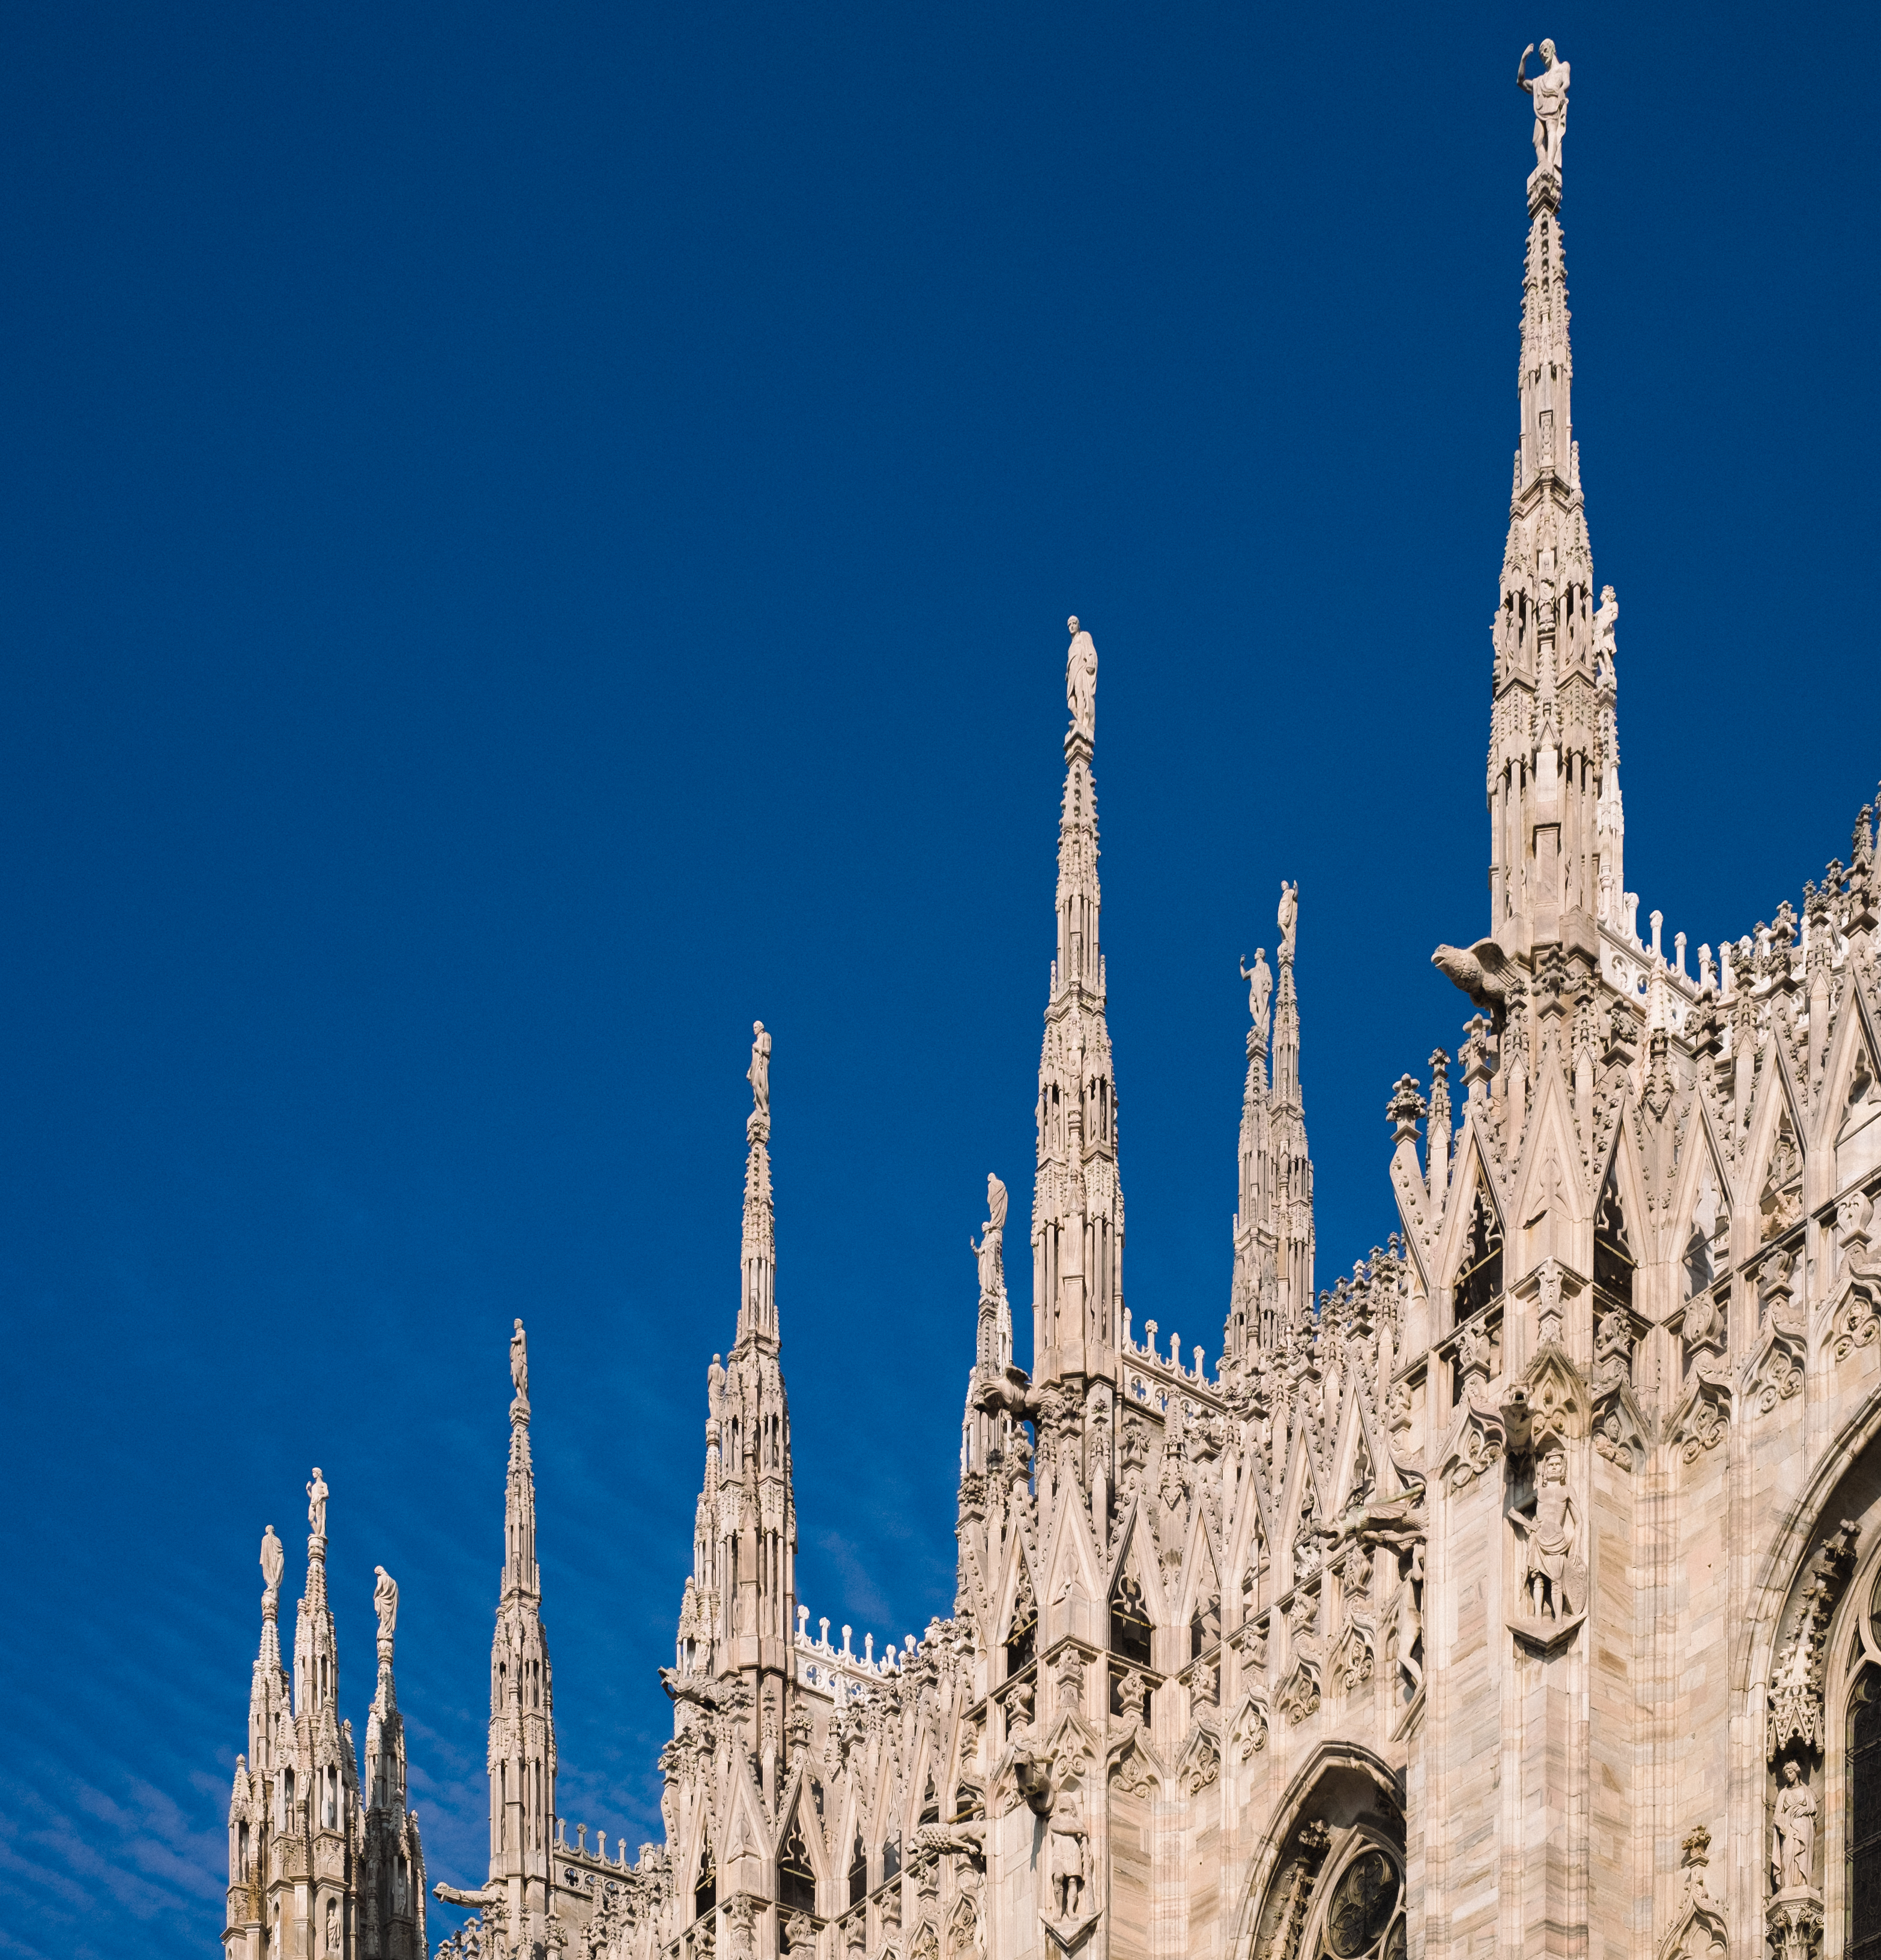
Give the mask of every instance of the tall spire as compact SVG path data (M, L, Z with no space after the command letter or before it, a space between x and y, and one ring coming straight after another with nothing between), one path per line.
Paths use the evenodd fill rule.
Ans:
M1534 100L1536 165L1526 184L1529 217L1518 382L1520 433L1494 638L1493 712L1487 775L1491 827L1491 931L1504 954L1523 954L1545 943L1595 953L1599 924L1618 931L1622 910L1620 810L1614 716L1614 624L1618 610L1610 587L1595 606L1590 550L1571 410L1572 362L1559 204L1570 68L1544 40L1540 72L1527 75L1526 51L1517 78Z
M520 1929L527 1914L545 1915L549 1909L550 1862L555 1834L556 1755L552 1713L552 1678L540 1612L540 1584L536 1554L536 1506L529 1430L530 1414L526 1335L518 1318L509 1347L514 1394L509 1411L511 1431L506 1491L504 1557L492 1654L488 1768L490 1784L490 1881L505 1885L510 1926Z
M425 1952L424 1863L415 1812L407 1810L406 1757L402 1717L397 1707L393 1664L399 1589L383 1566L375 1567L374 1607L377 1619L376 1688L368 1721L365 1749L364 1834L359 1891L361 1951L370 1960L399 1960Z
M1057 955L1052 965L1040 1068L1033 1217L1035 1376L1101 1375L1117 1345L1122 1301L1123 1204L1118 1173L1116 1098L1105 1012L1105 971L1100 942L1100 895L1097 873L1098 838L1092 769L1097 660L1091 636L1071 618L1066 692L1072 722L1063 744L1067 767L1061 805L1057 889Z
M1272 1345L1276 1267L1274 1236L1268 1208L1271 1182L1268 1136L1269 1090L1268 1068L1272 976L1262 948L1257 948L1253 967L1241 963L1241 976L1248 981L1250 1023L1245 1040L1247 1059L1237 1151L1237 1205L1233 1222L1233 1263L1230 1309L1224 1328L1223 1352L1225 1363L1238 1366L1252 1347Z
M748 1149L744 1192L742 1244L742 1290L734 1353L754 1341L775 1349L778 1335L775 1290L775 1265L774 1214L767 1146L770 1126L769 1071L772 1039L761 1021L753 1023L753 1039L747 1077L753 1090L753 1107L746 1122Z
M775 1230L769 1157L772 1036L756 1022L748 1071L754 1105L747 1118L740 1296L735 1340L723 1363L715 1354L708 1370L705 1468L695 1513L693 1569L683 1592L676 1653L676 1702L684 1678L740 1676L743 1691L734 1697L747 1728L743 1747L757 1758L767 1794L774 1798L781 1787L783 1739L794 1682L795 1519L788 1406L779 1359L780 1342L775 1292Z

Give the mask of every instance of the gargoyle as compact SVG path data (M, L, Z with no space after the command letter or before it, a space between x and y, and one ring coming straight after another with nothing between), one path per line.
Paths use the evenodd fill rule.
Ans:
M1467 950L1441 943L1431 955L1432 963L1456 987L1466 993L1479 1009L1499 1020L1506 1004L1508 960L1494 937L1485 937Z
M965 1857L976 1870L984 1872L986 1864L985 1838L986 1826L984 1820L964 1818L950 1822L922 1825L915 1831L911 1841L910 1857L917 1858L930 1855L957 1855Z
M987 1413L1004 1411L1019 1420L1036 1420L1041 1400L1041 1392L1032 1387L1026 1371L1009 1363L1001 1373L985 1375L973 1386L974 1406Z

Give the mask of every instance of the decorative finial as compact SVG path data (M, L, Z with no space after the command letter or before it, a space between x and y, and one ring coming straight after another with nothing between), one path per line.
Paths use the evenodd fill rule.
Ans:
M323 1539L326 1535L326 1510L329 1491L323 1479L320 1466L313 1468L312 1480L306 1487L309 1500L308 1517L310 1532L314 1537Z
M1072 637L1067 662L1067 699L1072 720L1072 735L1081 735L1087 743L1094 741L1095 692L1097 670L1097 657L1091 635L1080 626L1077 616L1071 616L1067 622Z

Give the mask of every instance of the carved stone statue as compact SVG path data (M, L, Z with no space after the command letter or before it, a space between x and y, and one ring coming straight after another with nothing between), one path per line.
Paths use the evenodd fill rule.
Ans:
M754 1021L750 1062L746 1077L752 1087L755 1110L768 1116L769 1094L769 1072L772 1038L765 1029L761 1021Z
M1793 1758L1783 1764L1783 1783L1775 1800L1773 1821L1772 1873L1778 1890L1810 1889L1813 1885L1813 1852L1816 1828L1817 1805L1809 1785L1801 1780L1800 1766Z
M314 1535L323 1538L326 1534L326 1510L329 1491L323 1479L319 1466L314 1466L311 1481L306 1488L309 1500L308 1517L310 1532Z
M1243 961L1240 965L1241 976L1249 982L1249 1009L1251 1021L1262 1043L1268 1036L1269 1008L1272 985L1272 975L1265 960L1264 949L1257 947L1256 960L1251 969Z
M1061 1923L1074 1921L1080 1915L1087 1876L1087 1830L1084 1820L1082 1791L1074 1780L1059 1793L1052 1812L1049 1825L1049 1876L1055 1917Z
M1599 679L1610 682L1614 678L1614 663L1616 655L1615 631L1619 610L1614 587L1610 584L1603 587L1600 604L1594 616L1594 644Z
M381 1651L389 1656L396 1630L399 1593L398 1586L383 1566L375 1566L376 1581L374 1594L374 1604L378 1622L378 1642Z
M283 1551L280 1542L271 1524L266 1526L260 1548L259 1561L263 1573L266 1591L269 1595L277 1595L284 1565Z
M988 1173L988 1219L984 1222L981 1240L976 1244L969 1235L969 1247L978 1262L979 1289L982 1297L997 1297L1000 1286L1001 1249L1008 1200L1006 1187L995 1173Z
M1539 172L1559 173L1570 82L1570 65L1558 59L1552 40L1544 39L1539 49L1542 67L1532 78L1525 73L1527 56L1536 51L1531 43L1518 59L1517 84L1532 97L1536 116L1533 139Z
M1098 661L1091 635L1081 628L1077 618L1073 615L1068 621L1068 628L1073 636L1067 658L1067 699L1074 731L1089 739L1094 739L1095 692Z
M1290 883L1283 880L1277 917L1280 938L1278 956L1283 964L1291 964L1294 958L1297 904L1297 881Z
M526 1402L528 1398L528 1376L526 1337L523 1322L518 1317L514 1320L512 1338L510 1345L510 1365L515 1395Z
M1008 1200L1007 1188L995 1173L988 1172L987 1181L988 1224L994 1230L1002 1230L1007 1215Z
M1507 1515L1525 1538L1526 1554L1524 1582L1534 1618L1566 1619L1582 1609L1586 1565L1578 1553L1581 1520L1568 1489L1565 1454L1558 1447L1548 1450L1538 1465L1535 1511L1531 1517L1512 1507Z

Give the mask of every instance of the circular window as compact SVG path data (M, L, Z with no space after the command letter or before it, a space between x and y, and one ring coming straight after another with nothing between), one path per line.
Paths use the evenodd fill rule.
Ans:
M1382 1850L1369 1850L1354 1860L1342 1875L1328 1908L1326 1938L1332 1952L1341 1960L1354 1960L1369 1952L1385 1930L1397 1903L1399 1882L1395 1866Z

